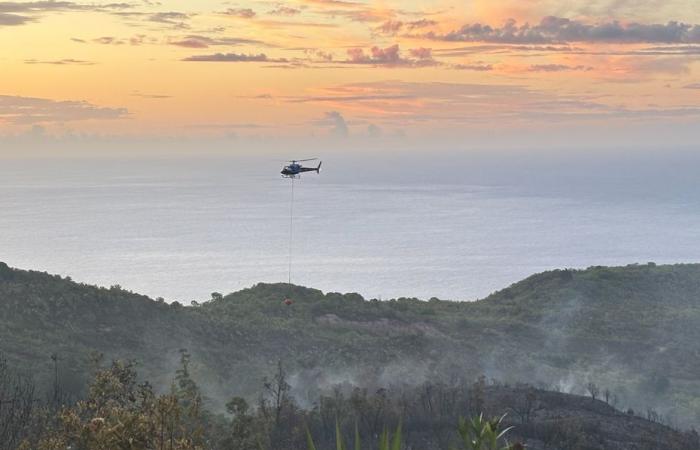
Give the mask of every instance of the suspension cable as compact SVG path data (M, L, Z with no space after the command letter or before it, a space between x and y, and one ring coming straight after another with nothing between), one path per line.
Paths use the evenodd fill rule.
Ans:
M289 242L288 269L288 282L289 294L291 295L292 262L293 242L293 225L294 203L294 176L291 179L291 192L290 215Z

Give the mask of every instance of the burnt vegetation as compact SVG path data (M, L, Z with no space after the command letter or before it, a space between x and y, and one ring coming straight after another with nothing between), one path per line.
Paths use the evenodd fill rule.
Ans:
M229 399L225 412L214 412L190 372L190 354L182 348L180 363L168 388L159 390L139 378L133 361L114 361L108 364L99 357L92 359L96 366L83 398L75 399L63 398L58 405L51 396L36 398L33 384L29 376L1 377L0 389L6 399L0 414L4 449L41 450L78 449L239 450L329 448L353 436L355 449L390 448L498 450L535 449L691 449L700 447L700 438L694 431L684 432L630 412L622 412L600 400L539 389L526 385L508 386L482 377L474 382L453 385L425 383L419 386L396 386L371 390L356 386L338 385L323 393L308 408L302 408L293 396L286 371L280 362L271 377L262 380L260 393L253 405L240 396Z

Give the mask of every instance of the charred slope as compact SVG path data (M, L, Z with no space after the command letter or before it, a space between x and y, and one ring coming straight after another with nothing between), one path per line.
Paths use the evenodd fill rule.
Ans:
M687 450L700 448L700 440L696 432L681 433L657 421L637 416L632 412L621 412L603 401L581 396L540 390L527 387L487 387L484 396L487 401L487 408L499 414L507 414L504 424L512 426L511 439L521 441L534 450L559 449L590 449L613 450L650 449L679 449Z

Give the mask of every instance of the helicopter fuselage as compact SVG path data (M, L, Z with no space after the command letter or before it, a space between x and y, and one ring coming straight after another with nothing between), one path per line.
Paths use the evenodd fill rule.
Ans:
M281 172L282 176L290 178L294 178L305 172L315 172L320 173L321 164L317 167L304 167L300 164L296 163L292 163L292 164L285 166Z

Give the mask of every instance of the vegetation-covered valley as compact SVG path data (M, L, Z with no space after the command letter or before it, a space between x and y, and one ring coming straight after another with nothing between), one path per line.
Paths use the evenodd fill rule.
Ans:
M202 423L183 420L181 432L201 432L200 438L225 435L238 426L252 432L251 448L306 448L306 425L320 448L333 444L336 415L344 435L350 438L357 422L366 445L374 444L384 426L393 427L402 419L405 440L413 448L446 448L457 441L457 417L498 416L507 413L504 425L514 425L510 439L527 443L532 448L691 448L696 435L673 430L690 430L700 419L700 265L601 267L540 273L477 302L405 299L384 301L366 300L356 294L323 293L313 289L293 287L291 307L282 304L288 286L263 284L225 296L217 293L190 306L150 299L115 286L101 289L43 273L22 271L0 264L0 347L13 380L30 378L38 396L56 391L75 414L74 430L92 413L74 402L106 394L95 388L101 377L116 377L121 390L134 390L123 407L131 411L156 411L156 401L176 401L181 419L191 404L186 395L201 398ZM202 448L242 448L238 438L226 444L201 439ZM284 402L270 388L281 371L284 375ZM183 354L186 358L186 377L197 388L186 394L189 384L183 380ZM279 416L264 409L275 403ZM136 408L137 399L154 399ZM137 386L148 380L148 393ZM154 415L144 420L153 426Z

